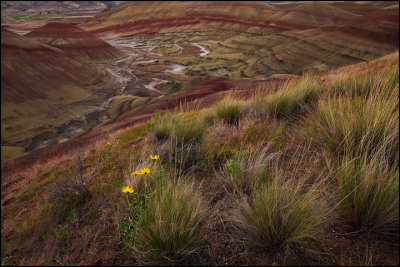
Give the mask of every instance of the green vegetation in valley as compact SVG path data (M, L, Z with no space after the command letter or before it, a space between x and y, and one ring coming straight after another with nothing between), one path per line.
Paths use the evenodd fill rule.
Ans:
M12 158L16 157L22 154L23 150L21 147L11 146L1 146L1 162L5 161Z
M62 16L59 14L12 14L8 16L12 18L13 19L19 20L21 19L38 18L47 17L51 18L53 17L57 17Z
M170 55L177 54L182 50L182 48L175 44L173 44L171 45L158 46L158 47L152 49L150 52L154 54Z

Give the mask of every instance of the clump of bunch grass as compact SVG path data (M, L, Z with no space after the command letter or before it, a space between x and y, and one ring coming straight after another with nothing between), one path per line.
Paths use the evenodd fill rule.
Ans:
M172 124L171 137L174 140L176 140L178 145L182 145L184 146L194 142L200 141L204 134L204 133L208 127L208 123L204 116L202 116L196 112L192 112L190 113L184 113L174 116Z
M262 182L267 180L268 176L268 169L270 161L278 154L271 152L271 144L267 144L266 147L259 143L257 151L244 152L237 154L234 158L227 161L224 166L221 178L226 188L230 191L249 194L256 187Z
M209 124L213 119L213 114L209 112L205 112L201 113L197 111L188 112L184 112L173 115L168 112L162 116L158 110L150 123L148 123L148 130L152 139L156 143L161 143L165 141L169 138L173 139L180 145L186 145L193 142L199 141L202 137Z
M368 154L382 146L386 147L386 152L394 159L398 154L399 132L398 123L399 118L398 105L398 98L394 91L387 97L383 94L372 94L368 96L342 97L320 101L318 110L314 116L310 119L309 124L308 133L316 143L326 147L334 156L340 158L343 154L352 155L355 157L366 153Z
M209 108L202 109L198 112L200 112L199 116L206 122L210 125L215 123L217 118L217 115L214 108L213 107L209 107Z
M166 140L170 137L171 133L172 124L171 123L172 119L172 115L168 112L162 116L161 115L161 111L157 110L155 113L155 115L152 119L147 125L147 129L150 134L151 139L156 143L162 142Z
M187 182L183 180L171 180L169 179L156 185L153 192L147 200L144 205L140 207L134 229L134 235L133 247L138 257L142 263L151 264L167 264L176 263L182 260L186 257L197 251L203 240L202 231L205 224L208 213L208 203L201 194L198 187L192 182Z
M321 196L316 187L306 188L302 180L286 180L276 176L273 180L266 183L258 189L255 190L251 198L244 196L237 201L233 220L237 223L238 234L244 241L254 245L272 250L284 250L287 254L293 247L310 249L310 241L318 240L323 231L323 227L327 214L325 205L319 196Z
M239 120L245 113L245 109L244 105L241 101L227 97L217 103L215 106L216 113L218 117L229 124L233 124L237 125L239 121Z
M242 194L234 203L234 208L231 220L235 223L237 236L248 243L274 251L284 250L285 254L290 253L292 248L300 248L312 251L311 244L320 239L323 233L323 228L327 220L328 209L326 204L329 197L324 190L326 186L325 179L319 179L325 171L319 170L316 176L314 167L309 167L306 172L299 170L304 163L298 160L304 156L297 151L290 156L282 154L271 162L268 171L268 179L264 180L258 187L254 187L251 195ZM315 181L310 184L311 178Z
M399 219L399 174L397 166L398 162L394 164L389 164L384 150L377 150L374 155L369 157L365 154L361 157L356 158L344 157L338 169L337 179L341 210L346 222L354 229L369 234L373 234L381 236L398 235Z
M217 169L225 162L227 158L231 158L240 148L241 139L240 138L240 132L233 128L222 122L219 122L208 128L199 147L199 155L202 159L205 168L210 169L216 168Z
M278 117L294 114L297 112L303 112L307 109L307 105L309 105L317 100L321 86L321 82L319 77L306 76L299 81L295 80L290 81L283 86L279 91L271 95L256 97L251 104L253 113L264 115L272 115Z

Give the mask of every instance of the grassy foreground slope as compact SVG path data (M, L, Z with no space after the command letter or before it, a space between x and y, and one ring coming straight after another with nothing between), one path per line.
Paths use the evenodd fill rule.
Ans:
M247 264L386 265L398 265L399 187L399 121L398 99L399 85L399 54L394 53L373 61L351 65L318 75L308 75L291 80L278 86L260 87L253 96L241 97L234 91L224 99L208 107L203 103L183 104L173 112L157 112L150 121L116 132L111 132L81 151L78 146L74 151L22 169L2 171L2 262L9 264L97 264L101 265L138 264L199 264L204 265Z

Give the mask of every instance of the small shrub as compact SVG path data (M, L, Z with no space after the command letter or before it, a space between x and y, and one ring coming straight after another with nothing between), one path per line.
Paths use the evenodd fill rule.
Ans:
M206 221L208 212L207 203L193 183L186 182L179 180L165 183L159 183L154 189L154 193L142 207L138 212L138 219L134 227L134 248L140 260L144 263L150 263L161 264L178 262L190 255L198 249L203 239L201 232Z
M77 213L78 208L82 206L86 203L92 199L92 195L87 185L83 184L79 184L74 182L67 181L57 183L50 187L48 201L52 204L51 215L51 219L53 223L57 224L63 221L67 217L71 216L71 211L72 213L74 209Z
M55 229L54 230L54 234L57 241L62 241L67 234L67 228L65 226L61 226Z
M259 121L252 119L245 121L242 125L242 129L240 134L240 138L246 142L254 145L255 147L259 142L264 142L273 141L276 146L282 145L285 141L285 134L284 132L287 126L285 121L281 120L267 120Z

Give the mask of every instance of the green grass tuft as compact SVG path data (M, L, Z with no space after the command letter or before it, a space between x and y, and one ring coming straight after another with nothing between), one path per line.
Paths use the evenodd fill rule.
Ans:
M11 17L13 19L19 20L20 19L37 18L42 17L57 17L62 16L59 14L13 14L8 16Z
M170 137L172 125L171 124L172 119L172 115L168 112L162 116L161 115L161 111L157 110L155 113L155 115L150 122L147 123L147 129L150 134L151 139L152 138L153 142L162 142L166 140Z
M157 143L158 142L163 142L170 138L175 141L178 145L182 145L184 146L194 142L199 141L202 137L212 119L212 113L208 112L198 113L200 112L184 112L174 115L167 113L161 117L159 110L148 124L147 128L153 141Z
M367 96L371 93L380 93L389 92L393 90L399 82L399 65L389 65L378 71L373 73L369 73L362 75L355 73L351 72L333 76L332 80L331 80L329 89L337 96L344 95L351 97L358 96Z
M316 101L319 95L321 84L320 78L307 76L298 81L291 81L287 83L276 93L262 97L258 97L252 100L251 105L252 109L255 114L272 115L279 117L297 113L295 112L303 112L307 110L307 106Z
M162 264L179 262L199 249L203 240L202 231L206 221L208 213L208 204L198 189L193 182L186 182L182 180L178 180L165 183L160 183L154 187L154 192L138 212L138 219L134 229L134 248L140 260L144 263Z
M208 123L203 116L199 115L198 112L193 113L184 113L176 115L173 119L172 126L172 132L171 139L176 140L178 145L182 145L184 146L190 144L190 143L199 141L203 136L205 132L208 127Z
M216 113L219 118L230 124L237 124L239 120L244 114L245 113L244 106L242 102L228 97L229 98L225 98L216 104L215 107Z
M136 139L141 136L144 136L146 132L146 124L144 123L142 124L141 124L121 133L117 138L118 141L123 144L128 144L132 142Z

